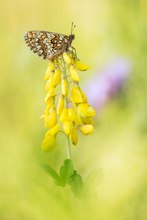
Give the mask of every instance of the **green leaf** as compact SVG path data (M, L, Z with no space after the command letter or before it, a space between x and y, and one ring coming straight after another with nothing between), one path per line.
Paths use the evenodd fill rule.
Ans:
M65 186L67 184L69 177L73 175L74 173L73 165L71 160L67 159L63 162L65 163L61 166L60 171L60 184L61 186Z
M81 196L83 192L83 182L82 177L78 174L76 170L74 170L74 174L71 176L70 177L68 180L68 182L71 187L72 192L78 197L82 197Z
M46 164L42 164L43 169L54 179L56 184L59 184L60 183L60 179L59 176L55 170L50 166Z

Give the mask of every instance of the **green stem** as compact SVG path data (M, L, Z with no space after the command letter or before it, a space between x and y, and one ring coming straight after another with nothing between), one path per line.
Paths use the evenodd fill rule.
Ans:
M67 152L67 158L70 159L71 159L71 153L70 142L69 135L67 138L67 146L66 144Z
M71 154L70 141L69 136L67 136L67 142L66 146L67 152L67 158L70 159L71 159ZM67 79L66 68L65 62L62 55L62 59L64 67L64 77L66 77ZM68 108L68 96L65 97L66 104L66 108Z

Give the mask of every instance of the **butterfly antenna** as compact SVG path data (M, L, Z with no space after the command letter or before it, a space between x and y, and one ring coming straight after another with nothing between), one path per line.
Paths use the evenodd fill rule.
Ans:
M72 21L71 30L71 35L72 35L74 30L76 26L76 24L75 26L73 22Z

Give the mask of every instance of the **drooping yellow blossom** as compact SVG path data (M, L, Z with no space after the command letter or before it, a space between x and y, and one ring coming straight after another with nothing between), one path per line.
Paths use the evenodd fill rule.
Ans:
M84 101L82 93L80 88L78 87L80 86L74 86L71 91L71 93L70 98L72 102L77 104L78 103L83 103Z
M54 84L55 86L59 84L61 81L61 70L58 68L55 69L54 78Z
M45 137L47 137L49 135L54 135L58 133L60 129L60 124L59 123L57 124L46 132Z
M74 127L71 132L70 137L70 139L73 145L76 145L78 142L78 133L77 128Z
M52 88L53 88L55 84L54 83L54 75L55 74L51 73L49 78L46 83L45 90L47 91Z
M87 135L92 134L94 131L94 126L90 124L86 124L88 125L82 125L79 127L79 131L80 130L82 134Z
M45 126L47 129L44 140L42 142L42 147L41 145L42 150L47 151L51 151L54 147L57 134L61 131L66 135L68 139L73 145L77 145L78 141L78 130L84 135L88 135L94 133L94 123L93 118L95 115L95 111L92 106L89 105L87 98L83 91L81 89L79 83L80 79L79 75L78 70L85 71L90 68L90 66L81 62L77 57L76 53L72 51L68 51L63 53L60 57L53 60L49 61L49 65L44 78L46 81L45 91L46 91L45 101L46 107L43 116Z
M89 65L79 62L81 61L77 59L75 62L75 65L77 69L81 71L85 71L91 68Z
M50 110L49 108L49 111L47 115L46 114L44 119L45 125L46 128L51 128L56 124L57 120L56 113L54 109L55 108L51 108Z
M54 70L55 68L54 62L52 61L50 61L49 65L45 74L44 79L44 80L48 80L50 77L50 76Z
M41 149L44 151L52 151L54 149L55 145L55 141L56 139L54 135L48 135L47 138L46 136L42 142Z
M83 117L94 117L96 113L95 112L95 111L92 106L91 106L87 103L80 103L80 105L79 103L77 107L79 115Z
M70 65L70 73L72 80L76 81L74 82L79 82L80 79L74 66L75 65Z
M67 120L63 122L63 129L66 135L68 136L71 132L73 127L73 123L70 121Z
M61 92L63 96L67 96L68 92L68 82L66 78L63 78L61 85Z
M74 60L70 53L64 52L63 55L63 57L66 63L69 64L73 64L74 62Z
M60 95L57 106L57 114L60 116L64 108L64 96L62 95Z

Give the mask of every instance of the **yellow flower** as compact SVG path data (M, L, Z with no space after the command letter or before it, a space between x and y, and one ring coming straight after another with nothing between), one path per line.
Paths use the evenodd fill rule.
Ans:
M74 127L71 131L70 138L71 141L73 145L76 145L78 142L78 133L77 128Z
M92 106L91 106L87 103L80 103L79 105L78 103L77 109L80 116L85 117L94 117L96 113L95 112L95 111Z
M78 87L80 86L74 86L71 91L71 96L70 97L72 102L75 103L83 103L84 101L82 93L80 88Z
M52 88L53 88L55 84L54 83L54 75L53 72L50 76L50 77L46 83L45 90L47 91Z
M82 117L81 115L80 118L82 123L81 124L91 124L94 125L94 120L92 119L92 117ZM79 123L80 124L80 123Z
M55 145L55 136L53 135L48 135L47 138L46 136L42 142L41 148L42 150L47 152L48 151L52 151L54 149Z
M66 135L68 136L71 132L73 126L72 122L67 120L68 121L64 121L63 124L63 129Z
M49 65L45 75L44 79L47 80L45 88L47 92L45 99L46 106L43 117L44 119L44 125L48 129L42 142L42 150L49 151L53 149L55 145L56 136L59 131L63 131L73 145L76 145L78 142L78 128L81 133L85 135L92 134L94 130L94 124L93 117L95 114L95 110L88 103L87 98L83 91L80 89L79 82L80 79L77 70L84 71L90 68L90 66L84 64L78 59L75 50L65 52L61 55L63 59L57 58L49 61ZM60 95L58 101L57 98L58 93ZM71 154L69 152L68 156Z
M45 102L47 105L46 110L45 108L45 112L48 111L49 111L49 109L54 107L54 97L53 96L49 97L46 96L45 98Z
M54 84L55 86L59 84L61 81L61 72L59 68L57 68L55 69L54 78Z
M60 116L60 121L63 122L67 120L68 120L68 108L64 108Z
M60 129L60 124L59 123L57 124L46 132L45 137L49 136L50 135L54 136L54 135L58 133Z
M75 65L77 69L81 71L85 71L91 68L89 65L82 63L81 62L81 61L77 59L75 62Z
M64 96L62 95L60 95L59 100L57 106L57 114L60 116L64 108Z
M66 78L65 77L62 81L61 87L61 91L63 96L67 96L68 92L68 83Z
M50 109L49 112L49 114L44 118L45 122L45 127L50 128L51 128L56 124L57 120L56 113L54 109Z
M93 125L89 124L85 125L81 125L79 128L79 130L80 130L82 134L87 135L92 134L94 132L94 128Z
M45 100L45 104L50 98L55 96L55 88L50 88L45 97L45 98L44 102Z
M79 82L80 79L78 75L76 70L75 69L74 65L70 65L70 73L71 77L75 82Z
M44 79L44 80L48 80L53 71L55 67L55 66L53 61L50 61L49 65L45 74Z
M66 63L69 64L73 64L74 62L74 61L70 53L64 52L63 55L63 57Z
M64 108L64 109L61 114L60 119L61 122L67 121L68 120L69 121L73 121L74 123L77 119L77 117L73 109L71 108Z
M49 61L49 65L48 68L51 72L52 71L56 68L55 67L54 61Z

